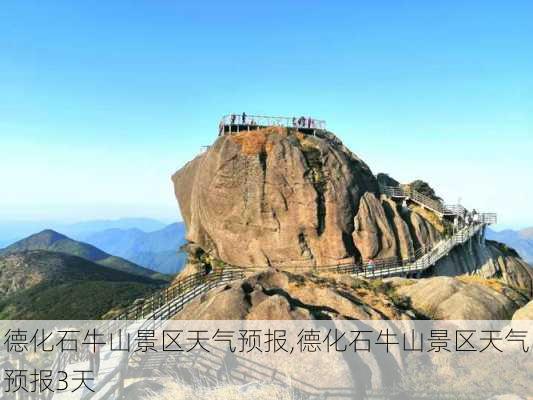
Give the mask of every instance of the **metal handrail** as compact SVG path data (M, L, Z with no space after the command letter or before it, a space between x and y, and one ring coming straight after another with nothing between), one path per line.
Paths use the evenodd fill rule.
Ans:
M495 213L482 213L477 215L479 215L479 222L485 224L496 224L498 220L497 218L497 214Z
M182 293L186 292L195 287L224 278L230 275L240 276L242 269L236 269L228 268L224 270L217 270L210 273L196 273L174 281L171 285L154 294L147 298L143 299L130 307L113 319L120 320L130 320L150 318L156 311L166 304L179 297Z
M450 214L456 215L458 216L462 216L466 215L467 211L465 207L459 204L455 204L449 205L451 204L445 204L444 207L448 212Z
M397 186L386 186L380 185L380 192L391 197L407 197L404 191L401 187Z
M413 200L419 203L423 204L427 207L441 214L445 214L447 211L442 202L431 198L430 197L412 189L407 189L406 194Z
M241 271L237 271L230 269L216 271L209 274L197 273L178 281L178 283L168 288L180 289L179 295L175 296L166 303L161 305L155 310L145 317L140 327L135 330L153 329L154 330L162 326L163 322L169 319L179 311L183 310L184 306L199 296L218 286L243 278L245 274ZM97 382L97 386L92 389L96 392L89 392L81 399L88 400L98 395L98 398L107 398L113 392L117 390L118 383L106 388L105 386L115 378L115 374L110 373L101 380ZM131 358L135 352L135 343L136 337L129 335L129 350L126 359ZM112 332L112 329L107 329Z
M220 122L220 126L240 125L249 126L272 126L295 127L303 128L320 129L322 130L326 128L326 121L312 118L310 117L304 117L306 122L305 124L299 124L298 121L301 117L272 116L256 115L245 115L245 120L243 121L243 114L229 114L223 116ZM307 123L311 120L311 126Z
M451 205L445 204L441 201L433 199L415 190L409 185L392 186L380 185L379 188L381 193L394 198L408 198L442 215L455 215L462 218L468 213L466 208L460 204ZM497 214L493 213L478 213L478 222L486 224L497 224Z

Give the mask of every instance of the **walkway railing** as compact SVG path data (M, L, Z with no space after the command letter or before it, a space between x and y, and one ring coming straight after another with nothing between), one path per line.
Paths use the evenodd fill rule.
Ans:
M479 222L489 225L498 223L497 222L497 214L495 213L480 213L482 214L478 214L480 219Z
M360 264L349 263L326 266L284 267L284 269L303 270L313 270L319 272L326 272L349 273L370 278L395 273L399 270L403 272L411 272L425 269L434 264L454 246L469 239L479 231L483 226L496 223L497 217L495 213L480 213L474 225L467 226L448 238L443 240L432 248L420 248L407 259L400 259L396 257L365 262ZM252 271L267 268L267 266L255 267L228 266L226 269L208 274L198 273L178 280L163 290L145 299L138 300L124 312L114 319L120 320L168 318L169 315L182 309L187 299L196 297L197 291L216 286L225 282L242 278L245 271ZM393 197L408 197L428 207L432 207L444 210L448 213L462 213L464 209L462 206L446 207L437 201L432 199L413 190L408 190L404 187L390 187L384 186L381 191ZM442 205L438 207L435 202Z
M135 333L144 330L155 330L161 328L173 315L182 310L184 306L199 296L218 286L244 278L244 272L240 270L226 269L227 270L214 271L209 274L197 273L176 281L169 287L157 294L150 297L141 303L131 307L117 319L110 320L106 328L106 332L99 332L108 337L109 333L121 333L129 345L129 351L123 355L122 363L128 362L135 352L135 344L137 340ZM121 377L116 373L109 373L95 380L94 392L88 392L80 398L84 400L95 399L111 399L123 383L119 381ZM136 319L140 320L139 324L131 326L125 320ZM56 363L65 364L60 360ZM124 366L118 365L117 370Z
M410 185L388 186L380 185L380 192L393 198L397 198L408 199L421 205L426 208L427 208L441 216L457 216L463 219L467 214L466 208L459 204L453 205L446 205L441 201L434 199L415 190ZM488 224L497 224L497 214L493 213L477 213L478 222Z
M232 127L231 132L246 130L246 128L251 128L275 126L288 127L307 129L315 129L322 130L326 129L326 122L323 120L316 119L309 117L294 117L272 116L237 114L230 114L222 117L219 127L221 131L225 131L223 127Z
M404 259L397 257L366 262L361 264L353 264L339 265L334 267L318 268L318 272L328 272L348 274L360 277L369 278L380 278L398 275L403 275L423 271L436 264L439 260L448 255L451 250L459 244L463 244L477 234L485 225L480 223L464 227L449 238L444 239L425 252L420 248L412 257Z
M119 320L154 319L166 319L170 315L182 309L186 299L193 298L197 296L207 288L207 290L227 282L243 278L244 276L243 269L225 269L207 274L203 273L197 273L174 281L171 285L147 298L135 303L119 316L114 319Z
M465 207L459 204L449 205L451 204L445 204L444 206L447 211L451 214L459 216L463 216L466 215L467 211Z
M117 319L110 321L109 331L115 331L118 327L114 324L119 323L121 319L141 319L140 325L135 327L135 331L148 329L153 330L161 328L164 322L183 309L192 300L216 287L245 277L244 268L230 267L229 268L207 274L197 273L176 281L166 289L131 307ZM389 258L364 263L360 265L352 264L321 267L308 267L308 269L320 272L331 272L349 274L359 277L376 278L413 273L425 270L434 265L451 251L455 246L465 243L481 231L489 222L480 222L463 228L450 237L443 240L426 252L422 248L415 252L409 259ZM123 385L120 374L112 372L95 381L94 393L90 392L83 396L82 400L108 399L113 398L113 394L117 393ZM124 357L122 362L127 363L134 353L135 335L129 337L130 350ZM495 214L483 214L484 221L491 221ZM253 272L255 268L246 268L247 271ZM59 360L57 364L64 364Z
M380 192L394 198L407 198L424 206L441 215L453 214L463 206L453 206L449 208L442 203L441 201L434 199L415 190L410 185L392 186L380 186Z

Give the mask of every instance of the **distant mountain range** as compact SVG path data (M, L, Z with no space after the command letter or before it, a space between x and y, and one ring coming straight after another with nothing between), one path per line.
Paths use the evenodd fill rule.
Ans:
M74 240L58 232L48 229L16 242L0 251L0 319L98 319L104 316L113 317L135 300L145 296L167 284L171 277L140 266L130 261L109 254L90 244Z
M145 232L152 232L163 228L167 225L160 221L148 218L123 218L114 220L91 220L69 224L52 221L0 221L0 248L4 247L18 240L45 229L52 229L78 240L83 240L94 233L109 229L129 229L134 228L139 229Z
M110 220L94 220L76 223L65 226L62 232L70 236L80 240L83 240L94 233L110 229L120 229L124 230L129 229L138 229L145 232L153 232L164 228L166 224L157 220L146 218L122 218L124 219Z
M115 316L137 299L148 295L167 283L144 276L121 271L88 260L77 256L55 251L39 250L29 250L18 252L6 252L0 256L0 319L97 319ZM98 252L88 254L94 256Z
M533 264L533 228L527 228L519 231L511 230L495 231L488 228L487 234L487 238L493 240L501 242L516 250L521 257L526 261Z
M0 249L10 245L14 242L44 229L53 230L73 239L90 244L110 254L123 258L141 266L166 274L175 274L183 268L186 260L186 255L178 249L185 243L185 227L183 223L175 223L167 225L160 221L147 218L127 218L115 220L99 220L89 221L72 224L59 224L51 222L0 222Z
M89 244L73 240L64 235L52 230L44 230L12 244L4 249L0 250L0 255L6 255L16 253L39 250L62 253L79 257L84 259L118 271L141 276L158 279L165 278L162 274L150 269L142 267L122 258L111 255Z
M85 237L85 241L109 253L123 258L142 266L167 274L174 274L180 271L184 266L186 259L186 254L180 251L180 247L186 242L185 237L186 232L184 223L175 223L153 232L145 232L139 229L110 229L94 233Z

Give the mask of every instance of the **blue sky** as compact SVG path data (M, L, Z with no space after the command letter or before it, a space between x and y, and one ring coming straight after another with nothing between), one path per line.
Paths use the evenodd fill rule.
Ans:
M472 1L468 2L386 1L367 2L337 1L201 2L188 3L167 0L125 1L4 1L0 7L0 219L52 219L65 221L142 216L169 219L180 218L169 176L216 137L219 116L233 111L275 115L308 115L327 120L329 127L376 172L387 171L403 182L418 178L428 180L446 200L500 213L501 227L532 226L533 168L533 1Z

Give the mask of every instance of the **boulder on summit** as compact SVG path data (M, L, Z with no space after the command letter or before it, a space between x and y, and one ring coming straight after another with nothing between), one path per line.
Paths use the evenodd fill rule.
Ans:
M367 164L353 153L331 132L318 130L313 134L304 134L296 129L275 126L219 136L213 145L174 174L172 178L176 195L187 231L189 265L183 274L194 273L196 267L206 264L258 269L274 267L280 269L323 267L385 259L409 260L435 247L454 230L452 221L416 202L392 198L379 189L384 186L398 186L399 182L385 173L374 176ZM495 242L485 242L480 233L462 245L458 245L424 271L419 271L419 276L476 274L484 278L496 278L533 296L533 270L514 253ZM415 180L408 186L433 199L440 199L426 181Z
M306 135L289 128L271 127L247 132L220 136L212 146L173 175L174 188L187 229L187 240L214 257L226 263L238 266L323 266L349 262L358 262L372 258L405 257L421 246L430 246L441 237L438 228L421 213L403 208L379 194L378 183L367 164L346 148L336 136L329 132L317 131L317 135Z

